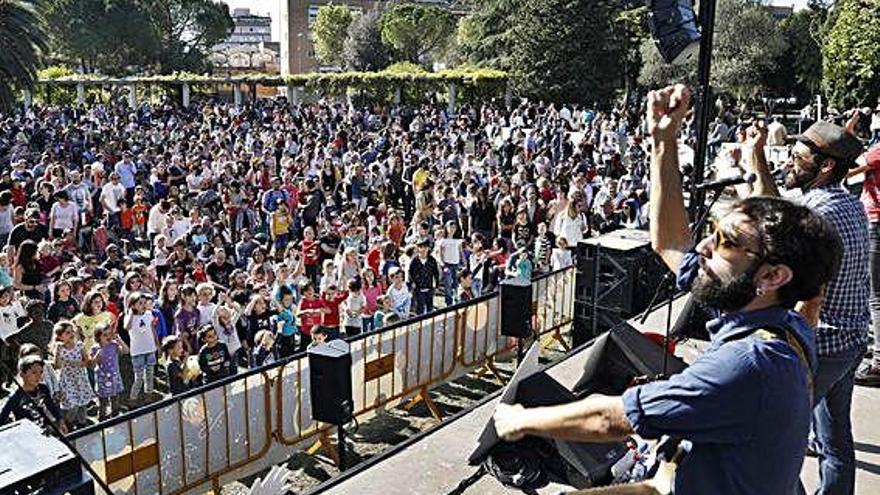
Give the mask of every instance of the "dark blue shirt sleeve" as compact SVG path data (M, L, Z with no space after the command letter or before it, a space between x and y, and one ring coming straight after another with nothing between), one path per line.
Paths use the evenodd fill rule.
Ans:
M749 440L754 430L751 418L759 417L761 379L757 368L740 342L727 344L716 350L706 354L684 371L664 381L659 381L628 389L623 396L625 413L634 430L642 437L652 439L665 435L687 439L697 443L713 443L734 444Z
M700 256L695 250L691 250L685 253L680 263L676 277L676 284L678 289L685 292L689 291L692 284L698 273Z

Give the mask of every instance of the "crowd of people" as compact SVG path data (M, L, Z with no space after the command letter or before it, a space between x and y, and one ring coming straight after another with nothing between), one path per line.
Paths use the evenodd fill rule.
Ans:
M239 106L209 99L186 109L167 103L129 109L125 104L36 108L0 119L0 244L7 247L0 260L0 343L3 394L8 394L17 363L30 366L42 359L46 392L57 402L70 429L174 393L294 354L315 342L358 334L488 293L505 277L526 277L570 266L573 249L582 238L620 228L646 226L646 153L639 136L639 119L623 112L528 103L511 108L464 106L453 115L436 105L359 108L331 100L294 107L280 97Z

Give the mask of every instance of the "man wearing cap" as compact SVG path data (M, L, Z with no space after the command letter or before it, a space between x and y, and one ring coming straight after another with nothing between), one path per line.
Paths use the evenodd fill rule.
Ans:
M818 361L814 384L813 430L815 437L815 450L819 456L821 486L816 490L818 494L853 494L855 478L855 459L850 415L855 373L866 350L868 325L870 321L869 304L870 287L868 218L861 203L844 189L842 182L862 151L862 146L858 139L843 128L821 120L809 127L803 135L794 136L797 142L792 149L785 177L785 188L803 190L802 203L825 218L837 230L843 245L843 255L839 272L826 286L823 295L800 304L799 309L816 329ZM764 153L767 131L756 125L749 140L753 147L751 163L758 176L754 193L761 195L779 195L769 171Z

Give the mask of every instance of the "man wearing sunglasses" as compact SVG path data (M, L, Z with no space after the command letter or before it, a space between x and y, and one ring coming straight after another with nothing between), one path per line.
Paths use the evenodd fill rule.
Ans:
M679 288L691 290L696 301L712 309L717 317L707 324L711 347L687 369L671 378L630 388L620 397L593 396L562 406L525 409L518 405L499 405L494 418L497 433L506 440L532 435L596 442L621 440L634 433L651 440L664 435L689 440L693 446L687 459L677 468L675 494L752 494L787 495L795 492L807 444L811 411L811 379L815 358L814 333L803 316L793 310L797 301L815 298L836 270L840 259L840 241L828 223L809 209L779 198L752 198L741 201L719 221L714 233L693 246L682 194L678 156L677 139L690 97L686 87L678 85L650 93L648 105L648 125L652 137L650 230L653 248L676 274Z
M843 246L841 268L825 289L822 297L803 303L801 311L815 328L818 358L815 380L813 422L814 451L818 454L821 484L816 494L853 494L855 481L855 456L851 423L851 406L855 374L866 351L870 321L869 298L870 294L869 237L868 218L860 201L843 187L842 182L864 149L861 142L846 129L827 122L817 122L797 137L786 167L785 184L786 189L799 189L804 193L801 203L827 220L840 236ZM778 195L778 191L770 175L764 154L765 130L758 125L752 129L750 142L753 146L751 163L758 177L755 194Z

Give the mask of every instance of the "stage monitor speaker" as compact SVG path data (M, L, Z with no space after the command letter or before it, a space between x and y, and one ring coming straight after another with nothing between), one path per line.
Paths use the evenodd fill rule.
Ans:
M0 451L0 495L29 495L38 493L48 495L94 495L94 482L84 471L78 458L59 439L47 435L36 425L28 420L19 420L0 427L0 443L3 447Z
M696 18L691 0L646 0L646 5L648 9L648 26L658 50L665 61L671 64L682 64L698 55L701 34L697 27Z
M319 345L308 350L310 375L310 393L312 413L312 418L317 421L338 425L344 424L351 420L353 411L351 367L352 363L349 344L342 340L337 339Z
M595 393L610 395L620 395L639 377L655 378L663 373L664 349L659 345L626 323L623 323L596 338L590 348L585 351L589 353L584 365L584 371L572 390L576 396L582 397ZM687 366L681 359L673 355L666 357L666 376L674 375L684 370Z
M531 323L532 285L530 281L522 278L512 278L500 282L501 318L501 331L502 335L521 338L526 338L532 335L532 327Z

